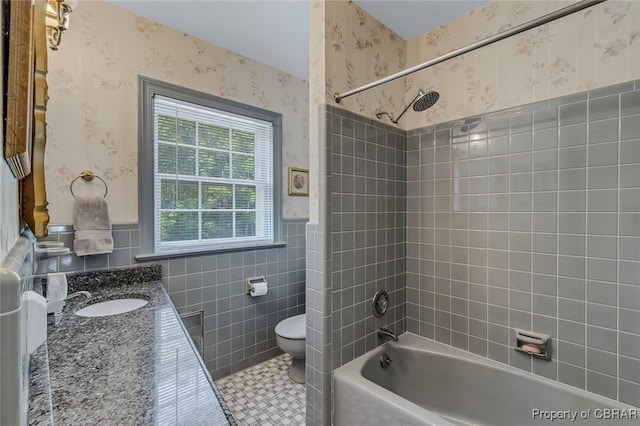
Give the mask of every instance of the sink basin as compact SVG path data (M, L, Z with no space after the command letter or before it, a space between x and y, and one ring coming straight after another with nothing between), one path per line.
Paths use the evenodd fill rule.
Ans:
M147 304L147 300L136 298L126 298L122 299L118 299L105 301L93 304L81 309L74 314L85 317L100 317L121 314L135 310Z

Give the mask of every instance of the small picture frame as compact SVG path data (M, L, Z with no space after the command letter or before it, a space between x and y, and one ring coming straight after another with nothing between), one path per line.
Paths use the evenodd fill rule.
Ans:
M293 196L309 196L309 170L301 168L289 167L288 170L288 195Z

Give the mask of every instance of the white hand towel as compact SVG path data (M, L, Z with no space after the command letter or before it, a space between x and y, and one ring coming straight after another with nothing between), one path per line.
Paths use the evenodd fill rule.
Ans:
M82 256L109 253L113 252L113 240L111 230L111 224L109 216L108 205L104 197L77 197L74 202L73 223L74 221L74 251L77 256Z

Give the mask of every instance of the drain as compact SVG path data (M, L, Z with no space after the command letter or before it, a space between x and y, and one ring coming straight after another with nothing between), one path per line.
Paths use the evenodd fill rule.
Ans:
M380 364L383 369L386 369L393 361L389 356L387 353L383 353L380 357Z

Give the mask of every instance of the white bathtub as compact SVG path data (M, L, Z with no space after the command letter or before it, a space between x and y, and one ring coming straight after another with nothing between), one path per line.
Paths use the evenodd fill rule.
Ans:
M604 425L640 425L640 409L514 368L410 333L403 333L397 343L387 343L339 368L334 372L333 421L336 426L479 425L483 426ZM379 358L385 352L393 360L388 368L382 369Z

